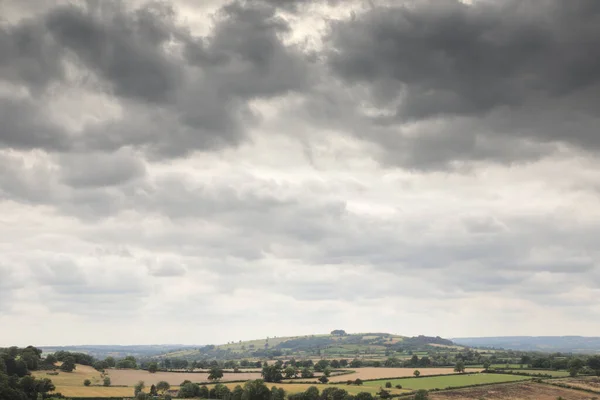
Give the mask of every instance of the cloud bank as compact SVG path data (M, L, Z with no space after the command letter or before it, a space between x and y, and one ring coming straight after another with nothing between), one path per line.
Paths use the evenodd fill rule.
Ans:
M600 258L596 239L600 234L599 180L600 64L594 52L600 43L600 4L594 0L509 0L372 2L235 0L204 2L1 2L0 34L0 196L0 326L20 326L4 332L0 345L111 343L213 343L266 336L323 332L337 329L448 336L597 334Z

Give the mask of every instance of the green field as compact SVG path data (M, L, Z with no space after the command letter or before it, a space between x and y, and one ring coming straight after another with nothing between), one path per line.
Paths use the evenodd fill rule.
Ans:
M529 377L513 375L493 374L467 374L463 375L451 375L431 377L411 378L405 378L388 380L368 381L364 382L364 386L377 387L385 387L386 382L391 382L393 387L399 384L405 389L414 389L412 390L424 389L428 390L435 389L443 389L449 387L457 387L484 384L520 381L532 379Z
M539 374L537 373L543 374L550 375L553 377L566 377L570 376L569 372L567 371L561 370L557 371L553 370L539 370L521 369L506 370L506 369L503 371L510 372L518 373Z

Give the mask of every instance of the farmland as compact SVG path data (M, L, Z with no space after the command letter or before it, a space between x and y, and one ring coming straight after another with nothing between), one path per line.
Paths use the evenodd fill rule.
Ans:
M553 380L547 382L554 384L565 384L573 387L596 392L600 394L600 377L593 377L571 377L564 379Z
M532 379L528 377L514 375L492 374L455 374L457 375L413 378L394 379L387 381L383 380L375 381L369 381L364 383L365 387L373 386L376 387L383 387L386 382L391 382L393 387L399 384L404 388L416 390L421 389L431 390L432 389L441 389L449 387L457 387L473 385L518 381Z
M143 370L124 370L112 369L107 371L111 379L113 385L118 385L133 386L139 381L143 381L148 385L156 384L160 381L166 381L172 385L178 385L185 380L189 380L193 382L208 382L208 373L204 372L199 373L195 372L191 373L165 372L150 373ZM261 378L261 372L243 372L241 373L225 373L220 382L243 381L257 379Z
M481 399L492 400L555 400L560 397L570 400L588 400L594 397L587 393L570 389L565 389L544 384L528 382L501 384L494 385L461 389L432 393L429 396L430 400L477 400Z
M360 380L391 378L406 377L412 377L415 369L419 369L421 376L445 374L454 374L454 368L383 368L366 367L362 368L353 369L355 372L351 374L330 377L330 382L345 382L348 380L362 379ZM473 369L472 372L478 372L482 369Z

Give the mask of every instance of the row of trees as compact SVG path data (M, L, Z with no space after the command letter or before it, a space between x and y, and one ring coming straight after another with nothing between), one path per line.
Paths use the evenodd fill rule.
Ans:
M5 400L28 400L49 399L49 393L54 391L55 387L51 380L46 378L41 379L37 379L31 375L31 371L39 369L45 362L41 357L42 351L34 347L30 346L26 348L12 347L8 349L0 349L0 399Z

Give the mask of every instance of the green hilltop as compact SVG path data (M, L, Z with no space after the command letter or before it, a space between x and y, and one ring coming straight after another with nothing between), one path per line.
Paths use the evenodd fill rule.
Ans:
M316 357L323 358L357 358L383 359L393 353L427 351L433 347L458 347L452 341L438 337L431 337L423 336L409 337L387 333L362 333L348 334L342 330L336 330L329 334L319 334L283 337L268 337L261 339L234 342L218 345L210 345L198 348L181 350L167 353L160 356L166 358L182 358L191 360L202 358L231 359L277 358L281 357L306 358Z

